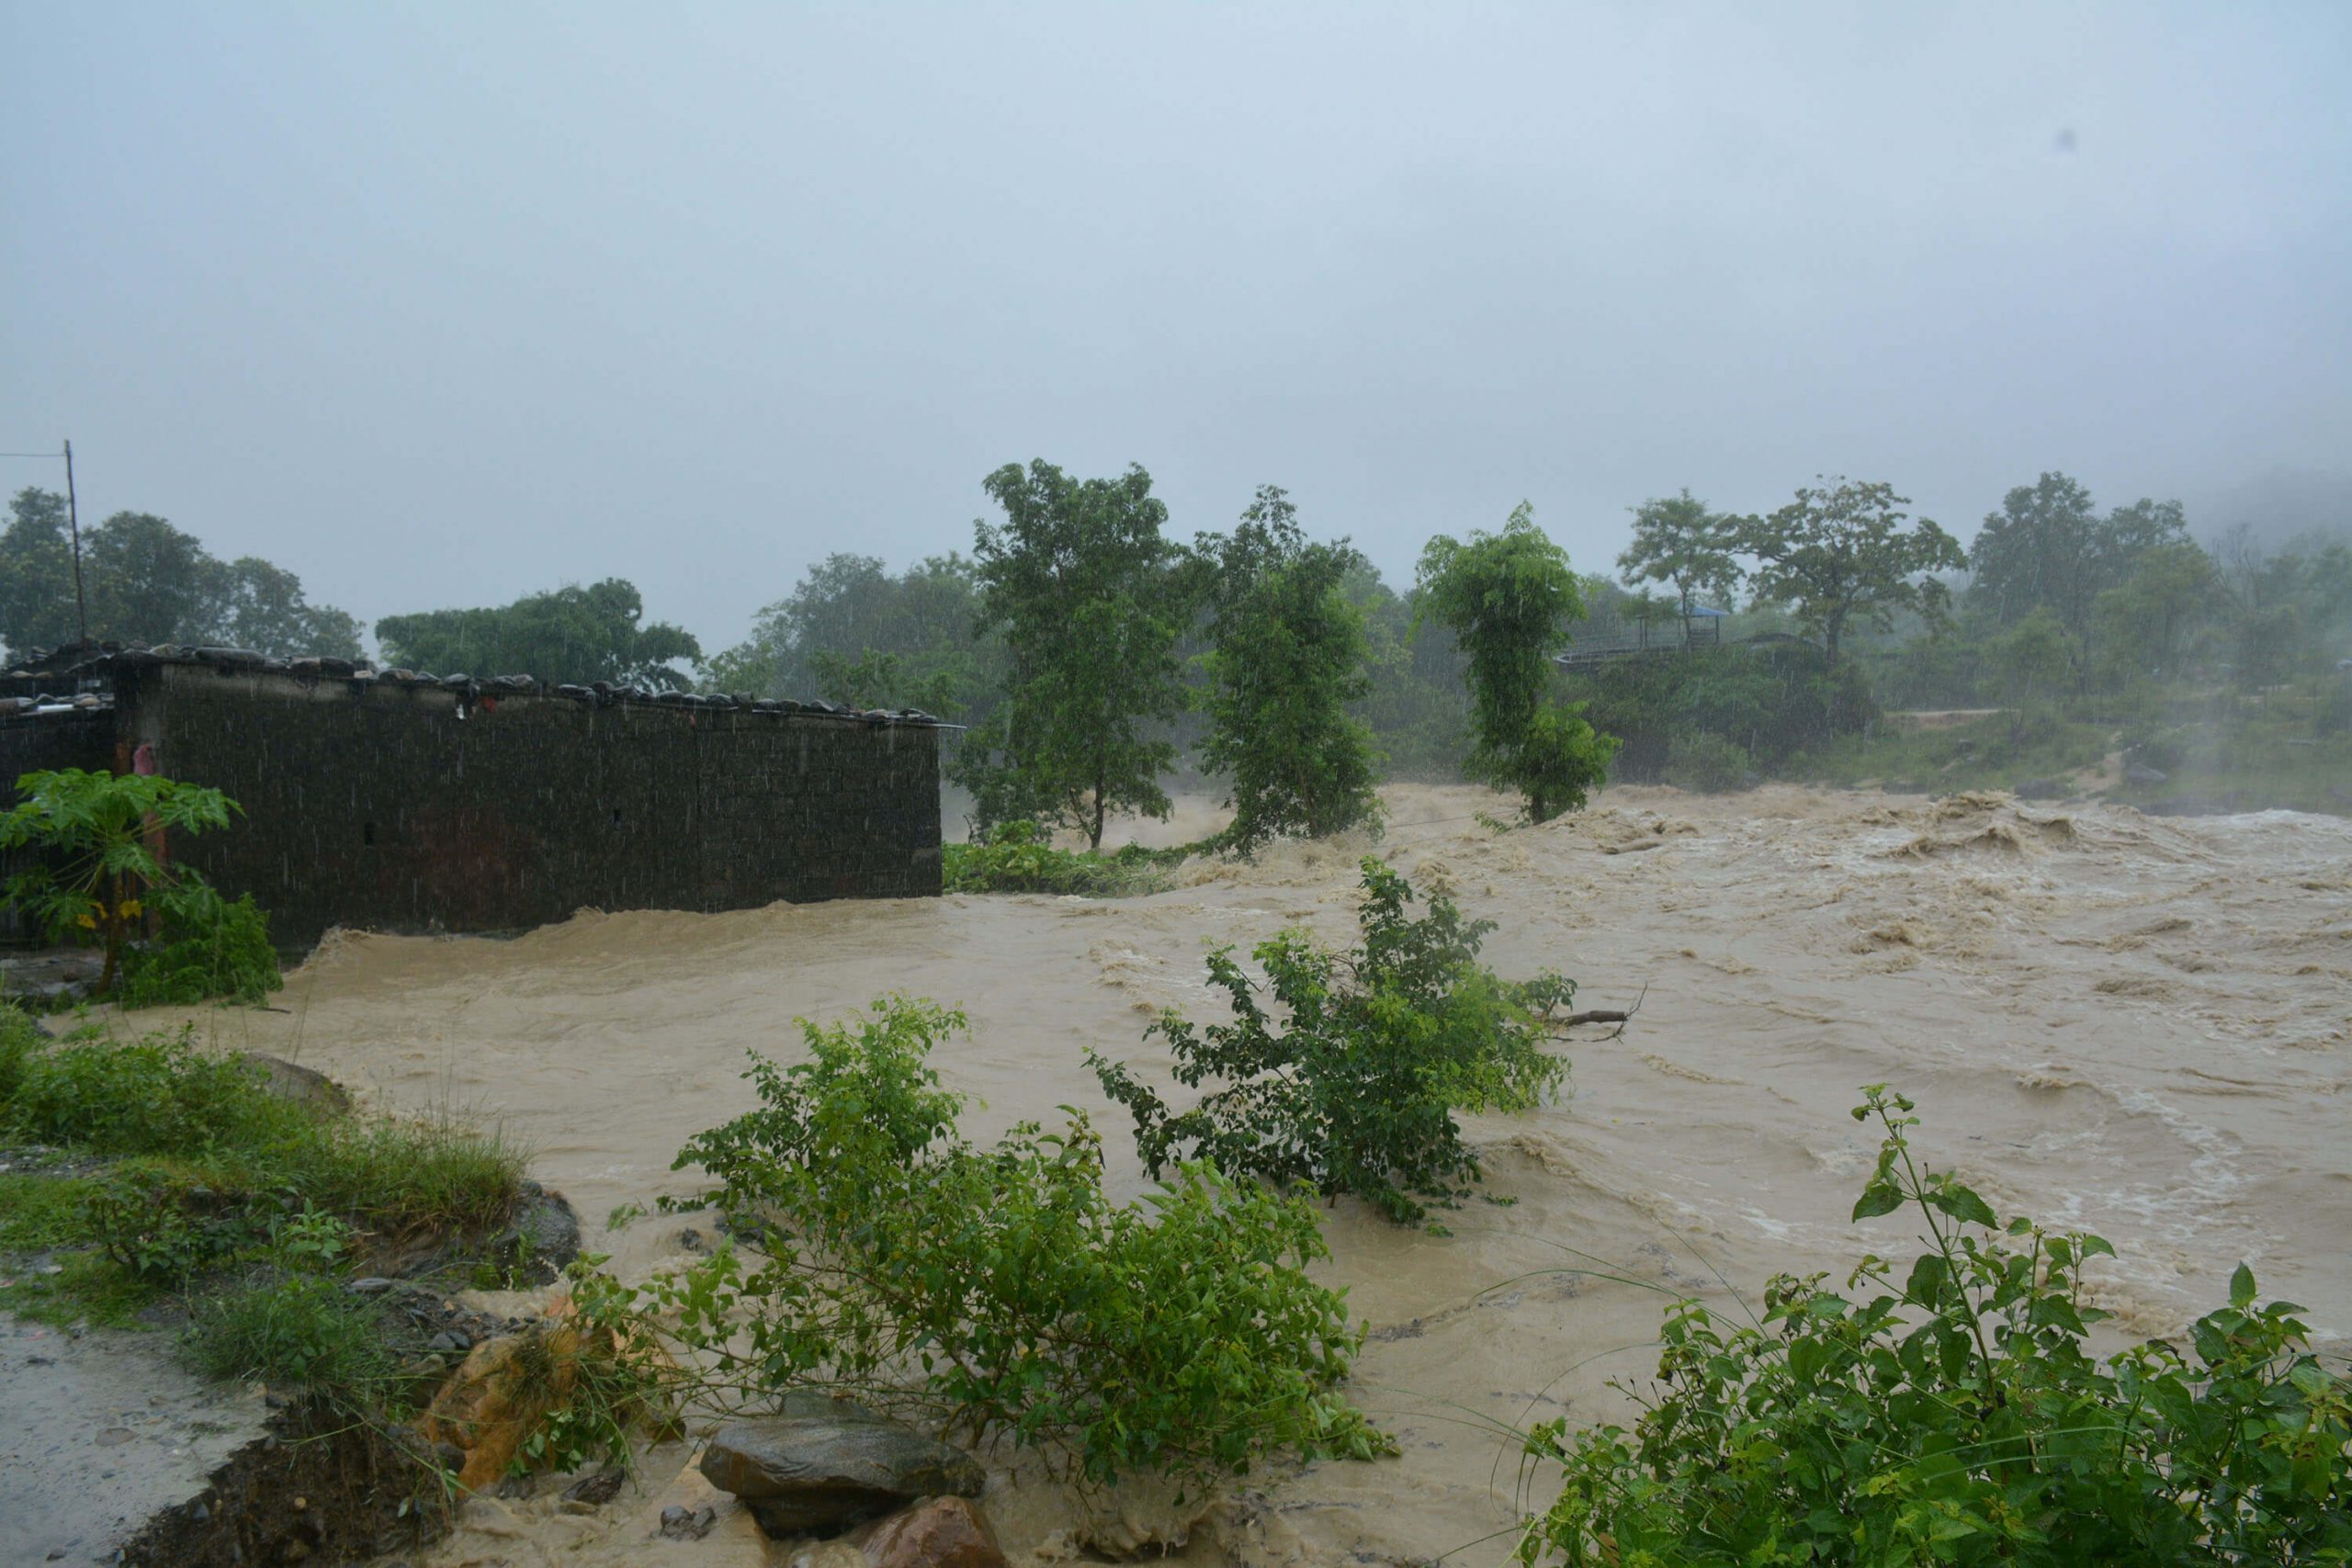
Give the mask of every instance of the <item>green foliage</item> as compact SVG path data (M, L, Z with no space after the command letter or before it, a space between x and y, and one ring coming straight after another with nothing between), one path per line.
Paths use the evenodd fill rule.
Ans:
M481 1227L503 1221L514 1201L525 1163L524 1153L502 1136L447 1117L405 1121L366 1121L325 1114L268 1093L261 1069L240 1058L207 1056L192 1049L187 1032L119 1043L102 1038L62 1043L14 1027L0 1031L0 1133L106 1156L153 1156L168 1163L162 1168L132 1168L124 1179L147 1181L146 1190L122 1195L122 1216L133 1235L157 1230L166 1252L176 1246L169 1209L192 1224L233 1210L255 1212L238 1220L249 1235L266 1234L270 1216L311 1206L383 1235ZM223 1239L220 1251L244 1244Z
M90 635L94 640L235 646L279 658L320 654L356 659L365 625L333 606L310 604L296 575L256 557L223 562L207 553L199 541L151 513L119 513L84 532L84 576ZM65 497L54 492L28 488L16 494L8 528L0 536L0 640L17 656L70 642L79 635Z
M1669 745L1665 772L1666 782L1687 791L1702 794L1726 793L1745 787L1752 779L1752 758L1738 743L1718 735L1701 733L1676 737Z
M1584 608L1566 554L1533 525L1531 506L1522 502L1498 534L1474 533L1466 543L1439 535L1426 546L1419 568L1416 626L1430 619L1451 627L1467 658L1474 744L1463 769L1467 775L1525 795L1531 819L1539 822L1583 805L1587 792L1602 781L1615 742L1593 730L1576 710L1548 700L1552 654Z
M130 1276L158 1289L175 1288L254 1248L266 1233L267 1217L221 1195L193 1176L141 1163L102 1180L85 1206L81 1222L86 1236Z
M196 1302L183 1341L192 1367L207 1377L310 1387L372 1404L399 1375L373 1304L345 1291L339 1280L315 1274L295 1273Z
M25 1253L72 1244L85 1239L84 1208L97 1189L97 1183L89 1179L44 1173L0 1173L0 1254Z
M155 851L164 832L197 833L227 826L235 805L220 791L157 776L64 770L25 773L16 783L22 800L0 818L0 849L29 847L38 854L6 884L6 897L60 940L90 931L105 947L106 960L98 989L110 993L121 973L123 949L151 908L168 920L198 929L220 901L193 870L163 862Z
M1126 1067L1090 1052L1087 1058L1109 1097L1131 1110L1143 1164L1156 1176L1179 1160L1195 1160L1279 1186L1296 1183L1363 1198L1399 1223L1422 1218L1425 1200L1452 1205L1482 1176L1476 1155L1463 1141L1454 1111L1527 1110L1561 1085L1567 1066L1544 1050L1548 1021L1573 998L1574 983L1551 975L1525 983L1502 982L1476 961L1492 921L1464 919L1451 900L1432 897L1422 918L1409 919L1410 885L1392 869L1369 857L1363 862L1362 947L1342 954L1318 949L1304 932L1283 931L1252 951L1267 979L1261 988L1224 947L1208 957L1209 980L1231 998L1232 1022L1198 1027L1170 1009L1148 1032L1167 1039L1178 1081L1193 1089L1212 1078L1227 1083L1179 1115ZM1261 998L1261 988L1279 1011L1279 1024Z
M1667 581L1675 585L1675 603L1662 607L1668 618L1679 617L1708 596L1729 600L1743 575L1734 558L1737 520L1728 514L1713 513L1685 488L1675 498L1653 499L1634 509L1634 540L1617 562L1629 582ZM1646 614L1652 604L1646 594L1640 596Z
M1230 536L1207 536L1199 540L1198 555L1213 566L1211 650L1201 660L1210 681L1202 701L1211 722L1199 751L1206 769L1228 775L1235 816L1223 842L1246 855L1276 836L1324 837L1363 825L1377 830L1381 815L1369 727L1348 711L1371 690L1364 617L1342 589L1356 555L1348 547L1308 543L1295 521L1295 510L1280 487L1264 486Z
M624 1334L658 1333L679 1349L690 1392L765 1401L804 1384L845 1389L880 1405L927 1415L952 1431L1046 1450L1096 1482L1143 1469L1198 1479L1246 1469L1254 1459L1283 1450L1367 1456L1386 1444L1339 1394L1363 1332L1347 1325L1342 1295L1313 1284L1304 1270L1326 1254L1310 1208L1191 1165L1137 1203L1115 1206L1102 1193L1100 1141L1078 1113L1058 1134L1024 1123L986 1150L964 1142L954 1130L961 1101L926 1064L934 1043L965 1026L962 1015L924 1001L877 1001L871 1015L825 1028L803 1021L808 1059L786 1067L755 1055L750 1073L761 1107L690 1142L678 1160L708 1170L732 1228L762 1236L756 1261L728 1249L637 1290L592 1277L575 1293L586 1321Z
M119 998L126 1008L191 1004L214 998L247 1005L261 1005L269 994L284 987L277 953L268 937L267 918L248 894L231 903L206 887L166 920L166 940L153 946L131 948L125 953Z
M988 477L985 487L1007 514L1001 525L976 523L976 557L983 629L1001 632L1012 664L1001 705L967 737L951 774L974 793L983 829L1017 814L1078 828L1099 849L1107 815L1120 809L1166 818L1171 806L1158 780L1176 761L1176 748L1150 726L1174 717L1184 701L1176 644L1191 621L1192 599L1176 547L1162 536L1167 508L1150 494L1150 476L1138 465L1116 479L1077 479L1040 459L1025 469L1010 464Z
M812 694L865 707L913 705L963 722L983 722L998 700L1006 660L1002 642L976 629L980 605L975 568L970 560L954 553L925 558L894 576L878 558L837 552L812 565L789 595L761 611L750 639L707 661L706 689L801 699Z
M157 1302L159 1290L127 1271L103 1251L95 1250L60 1251L53 1259L57 1273L25 1272L9 1283L0 1283L0 1309L18 1318L66 1327L79 1325L124 1329L145 1327L140 1314Z
M943 845L943 891L950 893L1046 893L1099 897L1126 897L1159 891L1169 884L1162 866L1170 856L1128 845L1110 855L1061 850L1048 843L1035 823L1013 819L997 824L984 842Z
M816 674L818 694L825 700L863 709L918 709L938 715L956 710L960 703L956 675L944 670L920 676L900 655L866 649L855 660L820 649L809 655Z
M1565 1467L1562 1495L1522 1538L1521 1560L1662 1568L1668 1564L2132 1564L2345 1562L2352 1553L2352 1385L2312 1351L2298 1306L2256 1303L2256 1280L2241 1264L2225 1306L2198 1320L2186 1349L2154 1340L2102 1360L2086 1348L2087 1331L2108 1315L2084 1303L2083 1266L2114 1250L2096 1235L2046 1232L2024 1218L2003 1223L1982 1198L1949 1174L1921 1168L1909 1149L1912 1101L1872 1086L1856 1118L1877 1117L1884 1134L1877 1167L1853 1211L1856 1221L1912 1208L1930 1246L1906 1270L1868 1255L1838 1293L1820 1276L1775 1278L1766 1288L1761 1322L1726 1325L1692 1300L1667 1314L1658 1381L1634 1431L1609 1425L1573 1433L1559 1420L1532 1433L1529 1452Z
M527 673L546 682L645 686L684 691L692 684L680 665L701 660L700 646L692 635L669 623L640 624L644 606L639 591L627 580L607 579L584 587L574 584L525 597L504 607L442 610L385 617L376 626L388 660L396 665L436 672L484 675Z
M1771 774L1799 750L1862 732L1877 716L1863 674L1850 661L1831 667L1819 650L1805 643L1781 640L1744 647L1688 649L1671 658L1632 659L1586 664L1565 672L1564 683L1595 728L1622 739L1611 764L1614 776L1629 781L1654 782L1666 777L1674 746L1688 738L1713 737L1747 753L1756 772Z
M2024 714L1997 713L1983 718L1931 728L1887 728L1869 736L1848 735L1788 760L1781 769L1784 775L1813 783L1849 786L1870 783L1918 792L2014 788L2029 781L2053 779L2098 763L2111 744L2111 731L2099 725L2069 720L2052 709L2039 709Z
M1838 479L1824 479L1825 489L1799 488L1793 501L1768 517L1743 518L1733 532L1736 548L1758 559L1752 581L1758 600L1787 604L1808 634L1820 636L1828 662L1835 664L1849 624L1889 629L1898 611L1922 615L1932 624L1942 615L1949 594L1940 582L1921 574L1966 563L1959 545L1932 521L1919 519L1905 530L1907 501L1885 483Z

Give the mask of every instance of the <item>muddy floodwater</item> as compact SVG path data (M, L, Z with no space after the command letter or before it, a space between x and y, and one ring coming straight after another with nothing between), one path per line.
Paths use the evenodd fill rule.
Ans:
M1912 1227L1846 1218L1876 1145L1847 1114L1861 1084L1891 1081L1921 1102L1920 1150L2009 1211L2100 1232L2122 1255L2098 1271L2095 1295L2131 1336L2168 1334L2223 1298L2231 1269L2250 1262L2267 1292L2300 1301L2337 1352L2352 1325L2352 821L2289 814L2160 820L2120 808L1768 789L1717 799L1624 788L1554 824L1497 834L1473 817L1501 803L1467 787L1392 790L1393 831L1376 852L1499 926L1487 955L1506 975L1554 968L1580 981L1579 1007L1639 1007L1623 1039L1573 1046L1569 1093L1540 1112L1472 1122L1497 1196L1451 1214L1452 1235L1394 1227L1346 1202L1328 1213L1329 1274L1373 1329L1354 1393L1399 1439L1399 1459L1264 1471L1208 1504L1136 1494L1101 1500L1091 1518L1060 1495L1005 1475L989 1496L1016 1564L1162 1542L1194 1562L1498 1562L1523 1506L1547 1498L1503 1428L1623 1414L1608 1380L1648 1372L1658 1312L1672 1293L1737 1308L1776 1269L1843 1271L1864 1247L1908 1256ZM787 907L721 915L591 913L510 942L337 935L288 983L281 1013L206 1012L199 1029L328 1071L387 1109L451 1101L506 1118L623 1273L641 1273L676 1253L683 1220L655 1215L598 1240L607 1212L685 1187L668 1167L682 1140L748 1106L744 1051L794 1052L796 1015L829 1020L892 990L962 1005L974 1026L936 1065L976 1101L965 1129L979 1138L1071 1102L1098 1113L1123 1193L1143 1187L1125 1122L1080 1065L1088 1045L1152 1064L1143 1027L1165 1005L1208 1011L1202 953L1304 924L1335 943L1351 940L1359 844L1280 847L1254 864L1189 868L1172 891L1128 901L1001 897ZM458 1534L423 1561L436 1564L594 1562L621 1555L620 1524L562 1514L552 1501L475 1503Z

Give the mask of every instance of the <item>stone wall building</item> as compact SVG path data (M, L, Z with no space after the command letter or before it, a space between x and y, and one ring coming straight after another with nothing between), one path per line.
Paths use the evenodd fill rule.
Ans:
M512 931L565 919L580 908L721 910L782 901L937 895L941 886L939 724L926 716L597 687L546 686L527 677L435 678L322 659L277 663L232 649L112 650L0 675L0 794L33 768L147 771L221 789L243 808L231 829L173 841L168 852L232 896L253 894L283 947L305 947L333 925L404 932Z

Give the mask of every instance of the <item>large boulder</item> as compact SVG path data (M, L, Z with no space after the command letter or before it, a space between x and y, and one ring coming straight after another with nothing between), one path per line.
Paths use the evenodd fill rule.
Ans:
M266 1091L276 1098L305 1106L322 1116L337 1116L349 1112L352 1103L347 1090L319 1071L265 1053L240 1053L236 1058L257 1069Z
M740 1498L771 1536L831 1533L929 1495L978 1495L985 1482L984 1472L971 1455L853 1404L797 1393L777 1416L730 1421L712 1438L702 1458L700 1471L715 1486Z
M1006 1559L984 1513L961 1496L933 1497L883 1520L864 1541L864 1554L874 1568L1006 1568Z

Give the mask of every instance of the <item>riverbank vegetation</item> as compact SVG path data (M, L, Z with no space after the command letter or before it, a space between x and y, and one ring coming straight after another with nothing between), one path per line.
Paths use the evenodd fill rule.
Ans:
M57 1040L16 1009L0 1008L0 1136L10 1168L0 1175L0 1253L14 1260L0 1307L25 1317L131 1327L148 1319L184 1324L187 1353L198 1367L289 1383L328 1384L365 1404L380 1403L365 1369L379 1363L351 1349L356 1325L376 1320L382 1303L343 1292L353 1269L415 1261L446 1239L487 1236L511 1219L521 1194L526 1153L503 1135L449 1117L399 1121L354 1116L324 1082L260 1058L206 1055L184 1033L115 1040L93 1031Z
M1408 913L1413 891L1402 874L1372 857L1363 861L1362 946L1341 954L1320 948L1304 931L1287 931L1258 945L1250 954L1266 977L1261 985L1223 947L1208 955L1208 981L1230 999L1232 1021L1200 1026L1170 1009L1147 1033L1166 1040L1179 1084L1222 1084L1180 1113L1126 1066L1090 1050L1086 1058L1108 1096L1133 1114L1138 1154L1153 1177L1192 1160L1280 1187L1360 1197L1397 1223L1423 1221L1430 1202L1453 1207L1484 1178L1476 1152L1462 1140L1456 1111L1529 1110L1560 1089L1568 1066L1545 1047L1574 996L1574 982L1550 974L1527 982L1504 982L1476 961L1493 921L1466 919L1448 898L1433 896L1418 919Z
M2109 1315L2092 1305L2085 1270L2114 1249L2101 1237L2002 1217L1956 1177L1924 1167L1911 1148L1912 1101L1874 1086L1854 1116L1878 1122L1883 1136L1877 1165L1854 1208L1855 1221L1909 1211L1929 1245L1909 1266L1865 1255L1839 1290L1823 1274L1776 1277L1764 1289L1761 1315L1738 1324L1686 1299L1667 1313L1656 1382L1625 1390L1644 1406L1634 1428L1549 1422L1531 1434L1529 1454L1564 1467L1563 1491L1521 1539L1521 1562L1582 1564L2132 1564L2320 1563L2352 1558L2352 1388L2342 1359L2315 1354L2301 1306L2258 1302L2256 1279L2241 1263L2224 1305L2197 1320L2182 1345L2155 1339L2102 1358L2088 1348L2090 1329Z
M154 775L63 770L27 773L17 780L17 803L0 816L0 850L23 850L22 865L0 889L7 906L28 917L53 941L93 940L105 954L96 994L134 1007L219 998L252 1004L283 985L264 915L249 896L226 901L193 869L168 860L162 852L165 833L195 835L225 828L239 807L220 791Z
M808 1057L788 1066L755 1055L749 1073L760 1108L691 1140L678 1158L718 1180L704 1196L744 1245L637 1286L583 1279L577 1291L582 1318L624 1337L651 1335L671 1349L672 1394L680 1404L743 1407L805 1387L844 1393L969 1441L1001 1439L1095 1483L1142 1470L1196 1481L1236 1472L1279 1452L1366 1457L1393 1448L1340 1393L1364 1332L1347 1319L1343 1294L1313 1283L1306 1269L1328 1256L1311 1204L1192 1162L1140 1201L1117 1205L1104 1194L1100 1139L1079 1111L1056 1132L1025 1122L985 1147L957 1133L964 1098L943 1088L928 1056L966 1025L956 1010L895 997L845 1023L801 1025Z

